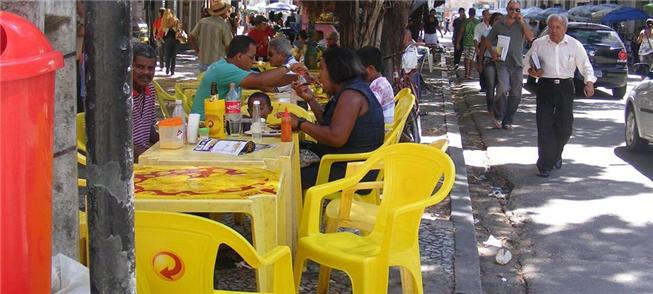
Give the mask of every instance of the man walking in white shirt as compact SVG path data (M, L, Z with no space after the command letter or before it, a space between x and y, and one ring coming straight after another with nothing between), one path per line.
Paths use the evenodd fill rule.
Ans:
M567 19L564 15L553 14L547 18L548 30L548 35L535 40L531 48L525 56L524 69L530 75L538 78L536 94L536 118L538 133L538 155L537 168L541 177L548 177L553 167L560 169L562 165L561 154L572 133L573 115L574 88L573 78L576 67L585 79L584 94L591 97L594 93L594 84L596 80L591 63L581 43L572 37L567 35ZM540 68L535 68L534 56L540 62Z

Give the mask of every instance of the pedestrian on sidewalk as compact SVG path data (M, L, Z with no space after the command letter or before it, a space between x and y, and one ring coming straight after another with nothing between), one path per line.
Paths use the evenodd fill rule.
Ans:
M653 18L647 19L645 28L641 31L639 36L637 40L639 45L639 49L638 52L640 61L649 65L649 67L653 67Z
M445 35L449 33L450 32L449 27L450 23L450 19L448 17L445 21L445 29L444 33Z
M453 21L453 30L452 41L454 48L454 58L453 62L454 66L459 66L460 60L462 53L462 49L457 42L461 30L466 18L465 13L465 9L461 6L458 11L459 17Z
M232 38L233 38L230 25L226 21L231 5L225 3L221 0L214 0L207 11L210 16L202 18L195 26L189 37L189 44L196 52L200 60L199 69L200 72L206 71L209 65L224 57Z
M443 38L443 34L440 28L439 22L436 13L436 9L431 9L428 15L424 19L424 41L427 46L433 47L437 47L439 41L437 35L438 30ZM416 39L413 35L413 39L417 40Z
M479 75L479 81L481 89L480 92L486 92L487 88L485 75L483 73L483 68L484 52L481 52L480 44L482 37L486 37L491 29L490 22L490 16L489 9L485 9L482 13L482 21L476 25L474 29L474 33L473 38L475 48L477 53L476 56L476 68Z
M484 77L486 90L485 92L486 96L486 104L488 113L493 116L494 110L494 104L497 76L496 66L493 60L490 52L491 48L484 46L484 41L489 33L493 24L502 21L502 13L496 12L490 17L488 30L482 33L479 43L479 66L482 66L482 76ZM483 26L483 23L478 25Z
M523 65L522 61L524 40L532 42L532 32L521 15L520 2L512 0L508 2L506 10L508 14L502 21L494 24L485 42L490 43L485 45L487 48L495 48L498 43L499 37L508 38L509 44L505 60L501 59L497 50L491 50L492 58L495 62L497 71L497 91L494 103L494 127L508 130L512 130L513 119L520 102L522 93L523 71Z
M164 48L163 39L162 22L166 9L162 6L159 10L159 17L153 21L153 33L155 42L156 52L159 58L159 66L162 71L164 67Z
M575 87L573 81L574 73L576 69L583 75L585 83L584 92L586 96L592 96L594 92L594 84L596 80L591 63L583 46L579 41L566 34L567 28L567 19L564 15L554 14L547 18L548 34L534 41L524 60L526 72L530 75L538 78L536 94L536 118L538 133L538 153L537 168L541 177L548 177L553 167L560 169L562 165L561 154L572 133L574 91ZM535 69L534 53L538 58L541 68Z
M476 11L473 7L468 10L469 17L467 18L462 26L461 30L457 37L456 45L459 50L462 46L462 53L464 57L465 79L471 79L472 69L474 63L476 51L476 47L474 41L474 32L475 28L479 23L475 16Z
M165 13L162 22L161 27L163 38L165 51L165 56L164 60L166 72L166 75L170 74L174 75L176 65L176 61L177 49L179 42L177 39L181 32L180 23L178 19L174 15L173 11L169 9Z

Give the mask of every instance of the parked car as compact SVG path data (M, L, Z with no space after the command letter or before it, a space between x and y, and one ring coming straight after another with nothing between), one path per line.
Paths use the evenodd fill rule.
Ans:
M630 92L627 98L625 109L625 138L627 149L632 152L636 152L645 150L650 142L653 142L653 71L650 71L648 79L641 82Z
M597 80L594 87L603 87L611 89L614 98L621 99L625 96L627 85L628 69L627 62L628 58L626 48L616 32L611 28L607 26L593 23L568 22L567 34L581 42L587 53L594 70ZM577 70L574 79L577 93L583 93L583 78ZM548 34L548 27L541 32L540 37ZM528 82L534 82L532 79Z

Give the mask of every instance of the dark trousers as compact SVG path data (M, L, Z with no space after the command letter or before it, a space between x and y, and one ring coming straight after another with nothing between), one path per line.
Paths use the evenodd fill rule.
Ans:
M176 63L177 45L178 41L175 39L166 39L164 44L165 48L165 62L166 72L170 71L174 74Z
M555 80L540 78L537 85L536 96L536 118L538 134L538 157L537 166L540 171L548 171L552 169L556 161L560 160L563 149L572 134L573 116L574 84L571 79L563 80L556 84Z
M479 82L481 90L486 90L487 88L486 78L485 77L484 72L480 72L479 75Z
M454 59L453 61L454 65L458 65L460 62L463 47L461 45L458 50L454 48Z

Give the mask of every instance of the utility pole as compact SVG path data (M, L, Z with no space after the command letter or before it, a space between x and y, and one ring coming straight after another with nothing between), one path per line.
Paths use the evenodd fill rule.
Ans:
M129 0L117 0L113 1L86 1L86 15L85 48L88 55L85 80L87 87L86 127L87 137L87 169L88 179L87 208L90 248L90 277L92 293L135 293L134 222L133 193L132 123L131 116L131 79L132 47L130 43L131 27L131 8Z

